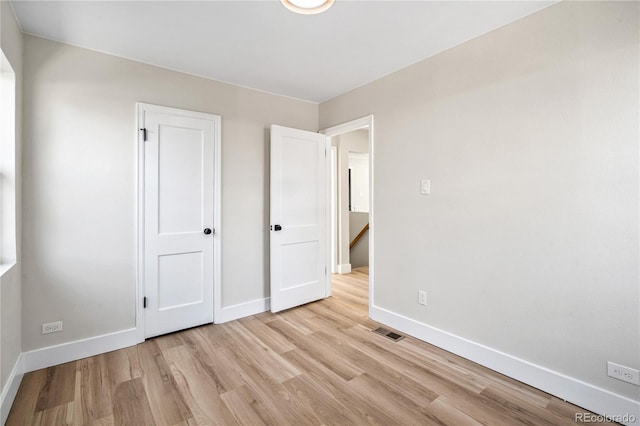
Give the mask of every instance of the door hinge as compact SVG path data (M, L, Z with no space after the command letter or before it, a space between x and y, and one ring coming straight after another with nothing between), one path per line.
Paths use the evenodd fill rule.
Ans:
M146 310L147 306L147 297L143 297L143 308L145 308Z
M145 128L141 128L140 131L142 131L143 135L143 141L147 141L147 129Z

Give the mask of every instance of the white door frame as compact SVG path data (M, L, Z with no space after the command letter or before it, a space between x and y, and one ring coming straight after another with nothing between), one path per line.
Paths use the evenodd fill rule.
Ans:
M319 132L329 137L339 136L338 135L365 128L369 130L369 225L369 305L369 312L374 304L374 240L374 234L375 230L374 221L374 116L370 115L357 119L324 129ZM327 293L327 297L331 295L330 283ZM331 264L332 260L329 256L327 264Z
M338 269L338 239L337 218L337 213L338 209L337 205L338 191L338 175L337 158L338 152L337 147L330 143L330 166L330 176L329 180L331 187L329 192L330 196L329 204L330 212L330 222L329 227L331 234L329 241L330 246L331 268L331 273L337 273Z
M145 327L143 301L145 288L144 277L144 230L145 226L144 215L144 194L145 182L144 178L145 152L143 132L141 130L144 117L144 111L152 111L162 113L169 113L194 118L213 119L219 124L215 126L214 139L214 212L213 225L215 232L214 238L213 267L214 292L213 315L214 323L219 322L222 309L221 300L221 238L222 234L221 219L221 117L217 115L174 108L142 103L136 103L136 118L137 168L137 244L135 313L136 317L136 336L139 343L145 341Z

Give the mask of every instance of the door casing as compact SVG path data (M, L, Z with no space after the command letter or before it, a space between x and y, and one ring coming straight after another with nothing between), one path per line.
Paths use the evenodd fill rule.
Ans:
M368 300L369 310L374 306L374 244L375 240L374 235L375 229L374 204L374 115L367 116L324 129L319 132L329 137L333 137L342 134L361 129L368 129L369 145L369 232L369 296ZM330 254L326 262L331 265L333 261ZM329 287L327 296L329 296L331 291ZM331 220L331 215L329 215L327 220ZM337 249L333 246L333 250Z

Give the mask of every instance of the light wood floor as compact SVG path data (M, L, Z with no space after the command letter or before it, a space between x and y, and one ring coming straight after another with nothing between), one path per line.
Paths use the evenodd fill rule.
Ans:
M119 425L262 425L360 425L369 424L392 425L573 425L574 414L583 410L411 337L395 342L370 331L380 325L367 318L367 271L365 267L351 274L334 277L333 297L275 315L266 313L219 325L208 325L152 339L133 347L25 374L8 420L7 425L60 425L64 424Z

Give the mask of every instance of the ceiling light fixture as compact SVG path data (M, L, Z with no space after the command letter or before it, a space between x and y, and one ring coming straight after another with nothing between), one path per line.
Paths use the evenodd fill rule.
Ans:
M333 4L335 0L281 0L281 2L285 7L294 12L301 14L317 14L325 11L330 8Z

